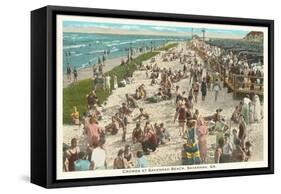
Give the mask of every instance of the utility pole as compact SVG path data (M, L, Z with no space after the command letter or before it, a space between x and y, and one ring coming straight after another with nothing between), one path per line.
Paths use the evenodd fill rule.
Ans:
M206 32L204 28L202 29L203 37L203 42L205 42L205 32Z

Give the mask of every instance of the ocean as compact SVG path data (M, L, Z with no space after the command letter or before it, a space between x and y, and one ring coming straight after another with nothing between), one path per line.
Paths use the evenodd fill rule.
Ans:
M152 36L144 35L122 35L100 34L76 33L63 33L63 68L65 73L66 71L67 64L70 64L72 68L82 68L94 65L98 63L99 58L102 60L103 55L107 59L111 59L128 55L130 49L135 53L142 52L150 50L152 46L152 48L157 48L164 45L168 42L175 42L189 39L186 37Z

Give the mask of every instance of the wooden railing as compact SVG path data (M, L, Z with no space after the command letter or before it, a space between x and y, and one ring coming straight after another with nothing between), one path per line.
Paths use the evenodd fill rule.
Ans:
M230 91L231 92L233 92L233 97L236 98L238 93L239 94L256 94L262 97L263 95L263 82L264 78L261 76L253 76L238 74L236 74L229 72L226 75L226 69L220 64L219 60L215 58L213 61L216 64L212 64L216 67L215 71L218 71L222 80L223 80L224 84ZM192 49L197 52L202 59L207 60L208 60L207 54L202 50L196 47L192 46ZM249 86L249 83L244 83L245 79L255 80L256 81L252 82ZM257 79L259 79L260 83L256 82Z
M229 72L227 74L225 69L222 69L221 76L224 83L224 86L228 87L228 89L233 93L234 99L239 93L242 94L256 94L262 96L263 94L263 82L264 78L261 76L252 76L240 74L236 74ZM259 83L257 83L257 80L259 80ZM248 81L251 80L251 82ZM244 81L246 80L247 82Z

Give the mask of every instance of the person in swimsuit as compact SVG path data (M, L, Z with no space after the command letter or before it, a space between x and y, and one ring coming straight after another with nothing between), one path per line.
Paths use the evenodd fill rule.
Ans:
M114 116L112 116L111 121L111 123L106 126L105 127L105 132L110 133L112 135L116 135L118 133L119 129L119 123L116 117Z
M90 109L92 109L98 102L98 98L97 98L95 90L93 90L88 94L86 96L87 104L87 108Z
M238 138L240 139L241 143L242 150L244 148L245 144L246 137L247 131L246 133L247 128L246 124L244 120L244 118L241 114L239 121L239 127Z
M142 142L143 136L143 132L140 126L140 123L138 122L137 121L136 126L132 133L132 138L133 144L140 142Z
M244 149L245 155L245 161L248 162L252 155L252 143L251 145L250 141L246 141L248 142L245 142L245 151Z
M131 95L127 94L125 95L126 97L127 106L133 108L137 108L138 106L136 101Z
M224 139L222 136L218 141L218 145L215 151L215 155L214 160L215 158L215 163L223 163L222 159L223 149L224 143Z
M67 77L68 81L71 81L71 68L69 63L67 66Z
M102 128L99 126L97 121L95 117L91 117L88 123L86 123L85 128L85 133L87 134L88 144L90 146L92 146L94 143L97 144L101 143L101 135L103 132Z
M136 165L135 167L138 168L144 168L149 167L149 164L145 156L144 155L143 151L137 151L136 156L137 156Z
M206 161L208 149L207 146L208 132L208 128L206 123L203 117L200 116L197 121L197 131L198 143L200 155L201 163L205 163Z
M211 77L208 71L206 74L206 80L208 91L212 90L211 89Z
M78 79L78 72L76 68L74 68L73 73L74 79L74 83L77 83Z
M193 85L193 90L195 99L195 103L199 102L198 101L199 89L200 87L198 82L195 82Z
M124 158L125 158L127 162L127 166L128 168L133 167L133 154L131 150L131 146L127 144L126 146L125 144L124 153Z
M201 82L201 87L202 101L206 101L205 100L207 93L207 86L206 79L204 76L202 83Z
M176 120L177 119L179 123L179 136L183 136L183 134L185 130L186 114L186 109L184 101L183 103L182 101L176 111L174 119L174 123Z
M74 106L73 109L73 111L70 116L71 116L72 123L75 125L79 125L80 124L80 120L79 119L80 115L78 111L76 106Z
M139 115L132 120L136 121L138 121L136 120L141 121L143 117L146 121L147 120L149 119L149 114L145 112L143 108L139 108L140 113L139 114Z
M180 88L177 84L175 92L175 103L177 104L180 99L181 99L181 95L179 91L179 87Z
M241 142L238 138L235 143L235 147L236 147L234 151L232 153L232 162L241 162L245 161L245 154L241 146Z
M144 137L142 142L142 146L144 153L148 155L150 152L151 150L152 152L156 151L156 149L158 145L156 134L149 122L147 122L147 126L144 130Z
M80 151L80 149L77 145L77 139L75 138L74 137L71 141L71 145L69 149L66 152L67 157L66 158L68 166L67 164L66 167L66 171L75 171L74 163L77 159L78 161L78 155Z
M122 142L125 142L126 140L126 132L128 121L128 116L130 116L132 112L129 108L128 108L126 103L122 103L121 109L120 107L118 111L119 112L119 116L121 117L119 117L122 121L123 122L122 125L123 132L122 137Z
M78 161L77 159L74 163L75 171L85 171L90 169L90 164L91 164L89 160L87 159L86 158L86 154L84 152L80 152L78 155Z
M118 152L117 156L114 160L113 165L113 169L125 169L127 166L127 162L125 158L124 157L124 150L122 149L121 148Z

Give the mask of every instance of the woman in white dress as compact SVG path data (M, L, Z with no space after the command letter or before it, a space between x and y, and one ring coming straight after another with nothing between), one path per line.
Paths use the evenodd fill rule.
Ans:
M256 95L254 97L254 109L255 107L254 113L254 117L255 121L259 122L261 119L262 115L262 111L259 97L260 96Z
M249 105L249 123L254 123L255 119L254 120L255 109L254 102L250 102Z
M109 75L105 77L105 88L108 92L109 90L110 92L111 86L110 82L111 78Z
M117 77L118 76L114 75L114 89L117 89L118 88Z

